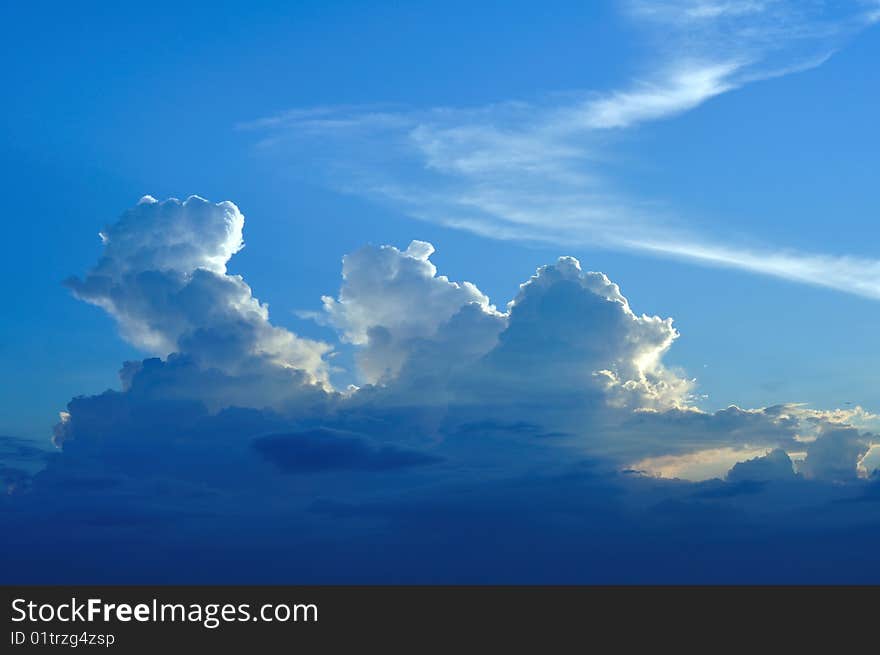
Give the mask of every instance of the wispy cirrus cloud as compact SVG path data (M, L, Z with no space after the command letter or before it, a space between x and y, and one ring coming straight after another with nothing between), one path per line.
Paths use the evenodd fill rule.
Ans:
M672 0L668 2L623 2L622 8L653 46L656 57L644 74L607 93L575 92L530 102L510 101L469 109L443 107L423 109L333 107L295 110L242 126L262 133L261 145L269 150L304 145L323 163L324 180L339 190L384 202L416 218L478 233L491 238L640 251L710 265L729 267L880 299L880 260L853 256L800 252L775 245L746 245L716 241L693 227L665 199L660 203L622 191L608 172L615 138L643 123L671 118L752 82L805 70L821 65L852 36L880 19L877 3L857 1L833 6L823 2Z

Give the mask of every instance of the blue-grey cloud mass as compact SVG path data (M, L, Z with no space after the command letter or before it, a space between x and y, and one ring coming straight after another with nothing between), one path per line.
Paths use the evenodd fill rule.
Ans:
M415 240L405 248L368 246L344 257L340 289L307 314L338 333L336 345L306 339L274 324L243 278L226 273L226 263L243 245L244 216L232 202L157 200L147 197L102 232L104 255L86 275L67 282L76 296L103 309L117 321L121 335L150 356L122 365L119 388L70 400L53 435L56 450L48 454L9 437L0 438L0 476L8 492L0 503L4 582L879 582L873 548L880 536L880 478L866 467L878 418L860 408L830 411L789 404L706 412L698 407L695 379L663 362L679 335L671 318L645 313L604 273L590 272L570 256L540 267L508 303L493 303L474 283L450 281L431 263L433 245ZM333 353L351 348L358 386L335 389L330 376Z

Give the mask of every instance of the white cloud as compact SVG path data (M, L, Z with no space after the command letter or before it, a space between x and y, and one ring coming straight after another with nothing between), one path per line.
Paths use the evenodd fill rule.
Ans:
M837 290L874 299L880 299L880 260L850 256L839 256L791 251L740 249L702 242L675 242L667 240L655 241L635 239L627 243L634 249L725 267L729 267Z
M364 381L371 383L388 381L397 375L411 353L418 347L419 341L435 337L439 328L466 306L473 305L482 313L495 318L498 324L504 324L501 316L490 303L488 297L470 282L455 283L438 274L430 259L435 247L423 241L413 241L404 252L392 246L365 247L343 258L343 283L337 299L327 296L323 297L325 320L339 330L344 340L358 346L358 361Z
M711 99L750 83L819 66L850 37L871 24L874 7L856 1L832 8L821 3L672 1L625 3L625 9L653 47L654 56L638 79L606 92L578 92L534 102L502 102L471 109L380 110L345 107L294 111L250 124L251 129L267 130L266 146L283 149L291 140L320 149L320 161L333 161L327 182L335 188L387 203L414 217L495 238L642 251L708 265L730 267L880 299L880 261L872 258L796 251L769 245L760 248L707 238L666 205L619 192L604 163L615 155L608 130L623 130L690 111Z
M194 196L185 202L145 199L103 232L104 256L85 278L68 282L78 297L107 309L134 343L167 358L125 364L122 391L71 403L56 435L58 443L111 431L122 418L129 433L146 406L185 418L234 406L261 408L269 406L298 421L353 421L356 428L440 439L469 425L495 425L509 440L551 435L560 457L599 456L627 467L637 461L644 470L693 475L729 468L734 462L776 448L807 451L801 470L808 479L840 479L852 475L876 438L862 430L876 424L876 417L860 408L827 412L792 404L747 411L735 407L709 414L692 406L693 381L662 362L678 335L670 318L635 313L617 285L602 273L584 271L572 256L538 269L500 313L474 283L449 281L432 263L433 245L415 240L404 251L391 246L367 247L343 258L343 282L337 298L323 297L324 310L312 316L335 327L352 348L366 387L343 395L333 393L326 379L326 344L309 341L270 324L267 308L254 298L241 277L226 274L226 261L242 247L243 217L232 202L213 204ZM533 426L509 433L507 425Z
M643 83L630 90L615 92L607 96L588 102L577 110L582 116L579 121L584 129L625 128L640 122L660 119L690 110L711 98L735 88L735 84L730 77L740 69L740 63L735 62L694 64L666 72L657 80ZM576 116L571 116L572 120L578 120Z
M100 233L105 247L100 261L83 279L72 278L66 282L77 297L102 308L116 319L124 337L136 346L161 357L175 352L188 354L203 367L234 373L253 368L256 362L270 366L302 370L311 382L327 384L327 367L323 357L331 349L327 344L302 338L269 323L268 307L255 298L243 278L225 273L228 260L243 247L242 232L244 217L231 201L214 204L193 195L182 203L175 199L159 202L148 196Z
M114 223L104 228L100 233L104 251L98 265L93 269L92 274L117 278L129 273L153 270L188 273L196 269L202 269L221 274L226 274L226 265L230 258L244 247L243 236L244 217L234 203L227 201L213 204L197 196L192 196L182 203L173 198L161 203L148 195L141 198L135 207L127 211Z
M722 477L734 464L777 448L807 452L806 476L825 479L835 475L818 440L838 430L851 430L854 439L869 445L873 437L862 430L876 425L876 417L859 407L824 412L793 403L751 410L734 407L708 414L693 405L694 380L665 366L663 359L678 336L671 319L635 313L617 285L601 272L585 272L574 257L561 257L555 264L540 267L501 314L474 285L449 282L430 261L433 245L414 241L405 251L389 246L365 248L343 259L344 280L338 299L324 298L324 313L315 317L333 324L354 348L363 377L376 386L360 390L344 402L371 413L382 407L441 408L450 424L539 425L533 431L559 435L559 444L663 476ZM865 451L831 447L831 451L854 470Z
M799 469L807 478L811 478L838 481L848 481L856 479L860 475L859 464L871 447L870 437L850 426L828 425L822 427L819 437L807 446L807 455Z
M415 401L424 402L427 388L445 387L443 398L475 403L506 393L512 401L522 396L582 393L600 395L613 406L664 408L686 404L692 383L667 369L661 360L678 335L670 319L635 314L618 288L602 273L584 272L575 258L562 256L556 264L542 267L521 288L504 313L499 312L473 283L456 283L439 274L429 258L434 251L432 244L414 240L404 252L392 246L367 247L343 258L343 282L338 299L324 297L324 314L312 316L339 329L344 340L354 345L360 372L366 382L390 386L397 393L415 391Z
M662 358L678 336L671 319L635 314L617 286L601 273L583 271L575 257L561 257L556 264L541 267L533 277L521 286L519 294L510 304L508 326L499 336L499 345L484 358L488 369L501 380L519 380L527 389L529 395L555 394L562 390L569 393L581 390L600 391L612 406L644 408L668 408L686 404L691 387L691 381L678 376L663 365Z
M777 1L737 0L722 1L704 0L667 0L663 2L648 0L630 0L627 4L628 8L634 15L646 19L660 20L664 22L678 24L686 24L692 21L714 20L723 17L732 17L759 14L765 11L769 5Z

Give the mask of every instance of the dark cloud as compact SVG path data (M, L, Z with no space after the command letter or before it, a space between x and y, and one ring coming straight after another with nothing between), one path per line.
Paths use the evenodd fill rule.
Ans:
M31 441L11 436L4 435L0 435L0 457L4 461L14 460L21 461L40 461L45 459L49 454L48 448L42 448L36 445Z
M422 466L440 461L440 458L427 454L391 446L377 447L370 444L366 438L324 428L297 433L269 435L257 438L252 443L252 447L263 457L274 464L284 473L310 473L334 470L353 471L385 471L416 466Z
M43 448L31 441L6 435L0 435L0 482L5 493L10 495L23 493L30 488L33 475L45 466L53 454L48 448L48 441Z

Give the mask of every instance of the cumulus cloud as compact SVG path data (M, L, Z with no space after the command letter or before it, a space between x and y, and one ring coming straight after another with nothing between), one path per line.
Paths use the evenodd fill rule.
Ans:
M486 323L494 326L496 332L503 324L502 317L489 302L489 298L470 282L455 283L438 273L430 258L434 251L433 244L414 240L404 252L393 246L365 247L343 258L343 283L337 299L325 295L323 302L326 321L340 331L343 340L357 346L360 371L365 381L371 383L387 381L395 377L422 340L436 338L439 328L468 306L490 317Z
M270 323L267 306L256 298L241 276L226 274L226 262L243 247L242 231L245 218L231 201L214 204L194 195L182 202L172 198L161 203L148 195L100 233L105 248L101 259L84 278L71 278L66 283L77 297L100 307L116 318L123 336L138 347L162 357L174 352L188 354L201 365L234 374L261 362L267 366L302 370L310 383L327 385L327 367L323 357L331 348L326 344L299 337Z
M390 246L366 248L344 259L342 288L317 317L335 327L356 358L367 384L343 394L313 382L321 376L270 345L268 315L252 316L240 306L260 305L250 294L210 293L195 279L202 275L223 290L230 281L224 263L242 244L235 206L191 199L185 203L144 201L107 233L106 255L84 280L71 283L78 295L107 309L130 335L156 335L173 353L123 365L120 389L71 399L54 434L62 452L39 460L46 468L34 474L12 460L36 453L14 440L0 440L0 477L13 495L0 498L1 560L26 562L21 571L56 582L72 579L69 572L26 558L51 544L69 553L92 580L230 581L292 581L438 581L649 581L661 570L674 582L697 579L713 561L738 562L759 581L779 581L774 568L760 569L767 538L801 545L806 530L877 530L862 510L877 494L858 474L876 437L868 428L877 417L860 408L824 412L795 404L706 412L693 405L693 381L663 364L678 335L670 318L636 313L617 285L568 256L538 269L501 313L474 284L450 282L429 260L434 246L416 240L404 251ZM237 329L249 323L249 339L234 339L213 355L211 331ZM681 562L680 551L697 540L705 562ZM813 573L820 554L791 548L801 556L800 571ZM199 228L214 235L197 242ZM121 558L107 563L107 547ZM193 557L209 548L213 558ZM841 553L853 544L842 538Z
M556 264L542 267L524 284L510 306L509 326L499 335L499 344L486 358L486 365L493 371L503 370L502 379L517 378L538 393L555 392L560 390L601 389L610 404L625 407L670 408L686 403L692 381L677 376L663 365L662 358L678 335L669 318L634 314L618 286L601 273L583 271L575 257L561 257Z
M807 446L807 454L801 466L801 470L806 477L839 481L851 481L859 476L859 462L869 450L871 435L865 434L850 426L832 425L823 425L819 437Z
M472 284L467 290L439 275L429 259L433 246L419 242L404 252L390 247L361 250L359 266L347 266L340 300L325 299L325 311L359 351L372 361L393 352L396 374L378 377L374 387L363 389L348 400L350 406L387 407L438 405L445 413L443 429L432 423L429 433L463 434L470 425L501 425L508 435L525 433L510 426L534 425L530 434L556 435L559 447L589 452L661 477L722 478L732 465L777 448L799 453L826 430L870 424L872 415L861 409L822 411L794 404L755 409L730 408L708 413L693 405L694 381L667 367L662 360L678 336L671 319L635 313L617 285L602 273L584 271L577 260L568 256L538 270L500 314ZM439 320L411 315L424 306L439 306ZM838 453L854 469L863 452ZM807 467L814 479L828 479L834 472ZM870 444L870 433L860 433L859 440Z
M765 481L792 480L796 479L796 474L794 470L792 461L786 452L780 448L776 448L765 455L757 457L735 464L727 474L726 479L730 482L757 481L761 482Z
M602 273L585 271L572 256L539 268L501 312L474 283L449 281L431 262L434 245L414 240L404 251L392 246L366 247L343 258L342 285L336 298L323 297L323 311L311 316L335 328L354 353L364 388L340 396L329 387L323 355L331 348L270 325L267 308L256 300L242 278L226 274L227 260L242 247L242 213L230 202L214 204L197 197L160 202L147 197L101 233L106 246L102 258L83 280L68 281L76 296L107 309L131 341L166 357L126 363L121 372L122 389L90 399L73 399L55 431L56 444L91 440L124 426L129 435L143 434L136 425L147 413L171 407L176 417L215 413L228 407L273 408L281 415L345 428L411 407L406 429L433 439L462 433L468 424L535 425L534 434L554 434L560 448L597 455L662 476L674 471L709 472L773 448L806 451L803 474L815 478L839 477L841 469L855 469L872 440L853 426L873 417L860 409L826 413L790 404L751 411L733 407L712 414L693 405L693 381L662 362L678 335L670 318L635 313L617 285ZM860 448L849 448L830 433L851 428ZM842 461L830 463L826 447Z
M339 329L344 339L355 346L357 361L367 382L383 385L399 395L408 392L418 402L426 402L430 394L442 388L441 400L456 403L493 402L505 397L505 404L533 400L540 396L587 396L616 407L667 408L686 404L693 383L666 368L661 360L678 335L669 318L635 314L617 286L602 273L584 272L576 259L564 256L555 264L542 267L521 288L504 313L498 311L473 283L455 283L440 275L429 258L435 248L426 242L413 242L405 251L389 246L365 248L343 259L343 285L338 299L324 297L324 319Z

